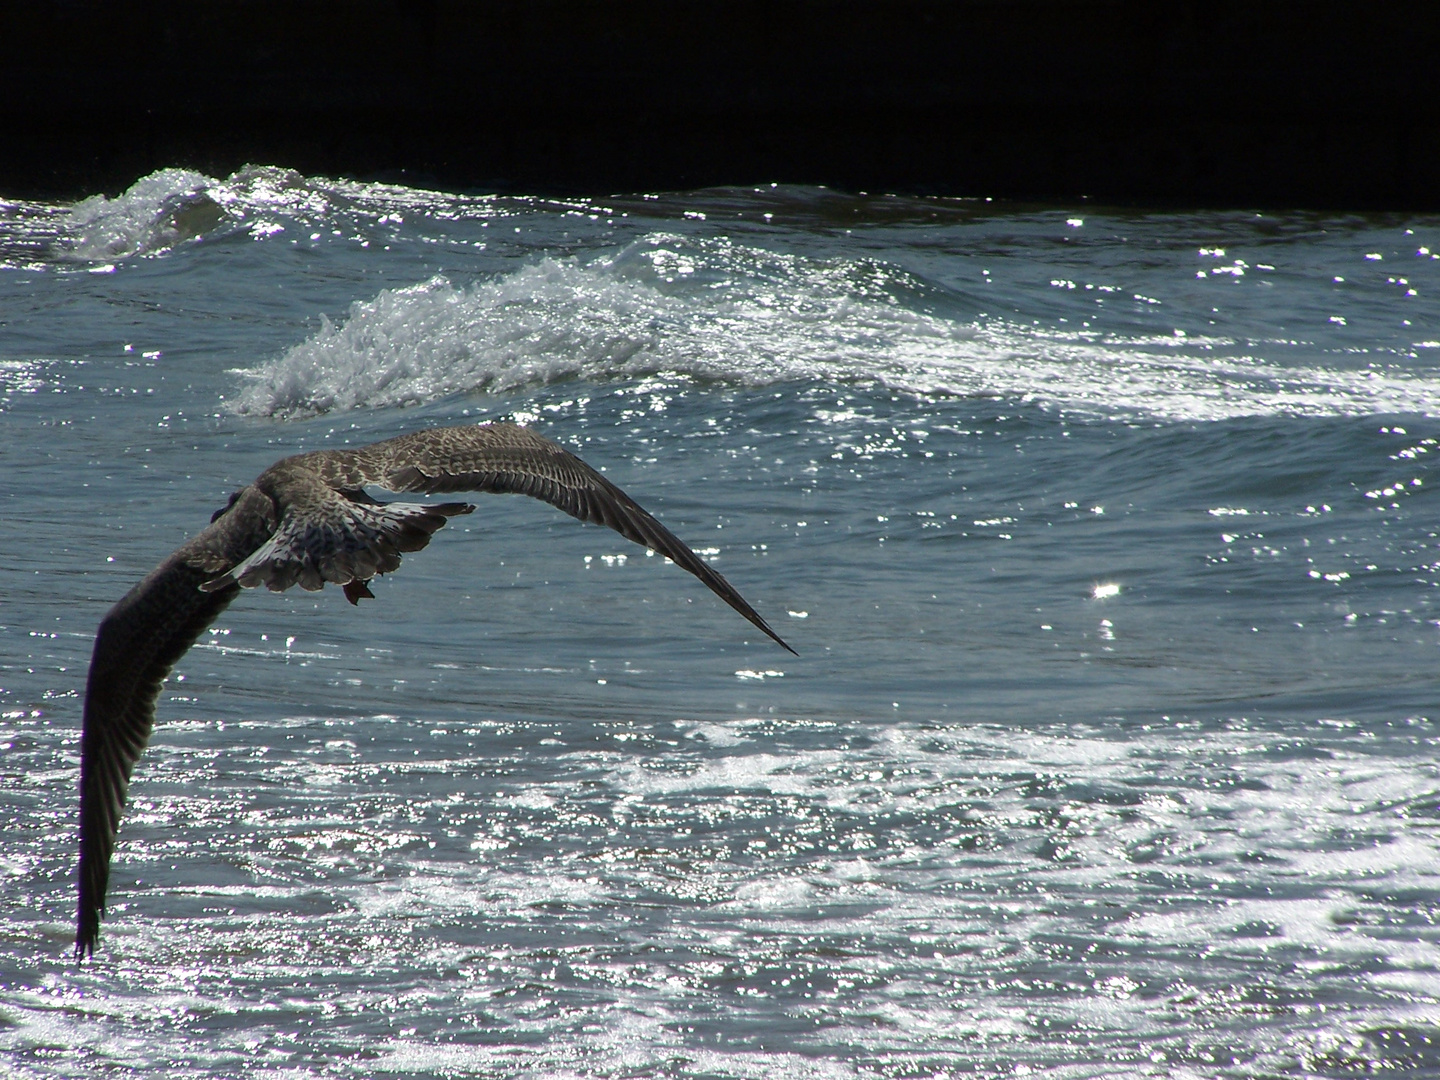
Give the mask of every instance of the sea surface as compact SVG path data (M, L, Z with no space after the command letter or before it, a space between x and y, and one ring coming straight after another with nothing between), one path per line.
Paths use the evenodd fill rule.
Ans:
M7 1077L1203 1078L1440 1076L1440 217L1157 211L867 195L779 186L567 200L451 194L253 168L222 179L171 169L73 205L0 202L0 1072ZM495 418L528 423L606 472L734 583L800 654L786 654L667 561L531 499L484 496L354 609L338 591L243 594L176 669L130 791L96 957L73 960L79 724L92 635L109 606L279 456Z

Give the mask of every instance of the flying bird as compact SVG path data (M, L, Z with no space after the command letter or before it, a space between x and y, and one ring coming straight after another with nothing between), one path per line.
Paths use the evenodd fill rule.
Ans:
M99 626L86 687L81 746L80 841L76 958L93 955L105 906L110 861L132 771L151 735L160 687L173 666L244 588L320 590L328 582L340 585L352 605L370 596L369 580L399 568L402 553L421 550L448 518L475 510L471 503L382 503L365 492L367 485L398 493L492 492L525 494L540 499L581 520L609 526L624 537L664 555L689 572L779 645L794 652L721 575L614 484L561 446L521 426L495 423L434 428L351 449L317 451L284 458L233 495L209 526L174 552L109 611Z

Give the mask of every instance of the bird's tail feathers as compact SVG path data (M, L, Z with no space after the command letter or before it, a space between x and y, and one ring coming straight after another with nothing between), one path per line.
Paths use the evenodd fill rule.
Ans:
M342 585L368 581L376 575L394 571L400 565L401 553L420 550L449 517L474 511L474 505L463 503L428 504L398 503L369 505L339 499L319 513L287 513L272 538L226 573L201 584L202 591L217 591L233 581L248 589L262 584L272 591L282 591L296 584L309 591L319 590L328 582Z

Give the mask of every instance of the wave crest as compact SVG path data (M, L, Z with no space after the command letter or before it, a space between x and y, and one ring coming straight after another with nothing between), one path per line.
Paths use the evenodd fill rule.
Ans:
M385 220L389 213L414 209L486 216L493 201L483 197L460 197L390 185L306 177L296 171L272 166L247 166L223 180L180 168L161 169L139 180L118 197L92 196L70 207L53 225L54 231L47 246L63 258L100 262L163 253L190 239L218 237L243 229L260 239L283 230L289 225L332 228L339 222Z
M893 296L912 284L896 272L852 262L829 264L747 248L722 240L703 240L660 234L631 245L617 255L588 262L550 257L503 276L462 288L439 276L416 286L384 290L371 301L356 302L339 325L324 319L320 331L273 362L243 373L252 383L231 406L241 414L280 416L312 415L339 409L416 404L456 393L501 392L571 377L602 379L660 373L752 385L820 376L848 378L904 377L906 363L886 361L919 340L955 342L971 335L969 328L906 309Z
M319 331L273 362L240 373L251 383L230 405L236 413L288 418L363 407L412 405L467 392L499 393L573 377L601 380L659 374L753 386L793 381L871 384L922 395L992 396L1094 415L1139 415L1165 420L1209 420L1258 415L1356 415L1437 412L1440 381L1430 375L1284 364L1240 354L1230 340L1154 336L1107 340L995 319L976 322L957 312L955 298L892 266L862 258L819 259L747 246L731 240L655 233L606 258L550 258L462 288L442 276L353 304L343 322L324 320Z

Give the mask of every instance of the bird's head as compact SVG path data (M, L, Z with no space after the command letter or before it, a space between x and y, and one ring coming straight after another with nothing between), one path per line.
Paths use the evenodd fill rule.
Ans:
M212 524L217 521L232 508L243 493L243 489L233 492L229 497L226 506L214 512L210 520Z

